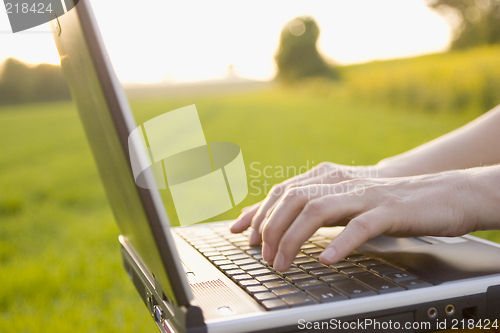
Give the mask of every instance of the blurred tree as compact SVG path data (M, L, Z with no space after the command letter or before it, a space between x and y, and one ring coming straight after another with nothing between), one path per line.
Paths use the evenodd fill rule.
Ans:
M453 49L462 49L474 46L496 44L500 43L500 0L425 0L428 6L435 9L445 17L451 23L454 33L454 40L451 47Z
M24 103L70 99L70 93L63 74L61 68L58 66L43 64L33 67L27 65L16 59L8 58L4 63L0 71L0 104L7 104Z
M326 63L318 51L316 45L320 32L317 24L312 17L302 16L304 17L298 17L287 23L282 30L280 39L280 43L278 51L275 56L278 69L277 79L288 82L307 77L324 77L332 79L338 79L338 74L331 64Z

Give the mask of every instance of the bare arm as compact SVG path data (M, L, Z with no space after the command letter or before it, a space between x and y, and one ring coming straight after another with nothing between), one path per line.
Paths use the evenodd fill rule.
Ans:
M406 176L433 173L443 171L468 168L472 167L490 165L500 163L500 106L497 107L466 125L454 131L402 154L382 160L376 165L382 170L386 170L382 173L388 174L392 177L397 176Z

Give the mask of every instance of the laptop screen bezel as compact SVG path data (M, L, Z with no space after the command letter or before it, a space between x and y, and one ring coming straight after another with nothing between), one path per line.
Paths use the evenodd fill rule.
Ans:
M130 132L136 127L134 119L124 92L114 71L102 39L89 0L79 0L69 12L56 19L60 30L56 30L52 24L53 35L61 57L61 64L73 97L75 101L98 167L109 200L116 217L117 211L124 208L113 204L109 194L116 195L116 191L110 190L106 183L100 167L104 163L109 163L99 157L90 137L95 128L90 128L92 120L88 121L89 117L79 101L79 96L82 92L77 89L76 80L82 80L82 77L75 77L71 68L85 63L83 57L88 56L93 68L86 68L85 70L94 72L106 104L104 108L108 111L115 128L108 128L109 132L114 132L120 144L121 152L129 162L128 136ZM155 260L151 253L135 249L146 267L157 272L158 281L163 288L167 298L174 304L188 306L193 296L183 269L170 229L170 224L158 191L153 189L144 189L135 185L135 190L147 222L154 244L142 244L151 251L157 251L159 260ZM145 180L154 184L153 175L146 171ZM126 165L133 182L133 175L130 162ZM123 222L116 218L121 230L131 228L124 228ZM141 239L140 235L128 235L123 236L138 236L130 238ZM164 290L166 285L171 286L171 291ZM165 274L158 273L162 268Z

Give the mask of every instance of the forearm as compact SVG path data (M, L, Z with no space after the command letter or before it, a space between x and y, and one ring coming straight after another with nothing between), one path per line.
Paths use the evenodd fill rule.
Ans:
M500 106L499 106L468 124L456 130L407 152L383 160L378 163L378 167L383 171L381 176L405 176L439 172L449 170L496 164L500 162Z

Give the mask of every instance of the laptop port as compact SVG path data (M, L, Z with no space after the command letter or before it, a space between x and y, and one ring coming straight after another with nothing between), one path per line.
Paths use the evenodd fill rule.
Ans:
M445 308L445 313L449 316L453 316L455 313L455 306L451 304L448 304Z
M434 307L432 307L428 309L427 314L430 319L435 319L438 315L438 310Z
M463 309L463 318L466 319L477 319L477 307L469 307L471 308L467 308Z
M157 321L158 322L162 324L163 324L164 318L164 314L160 307L157 305L155 305L154 308L155 317Z

